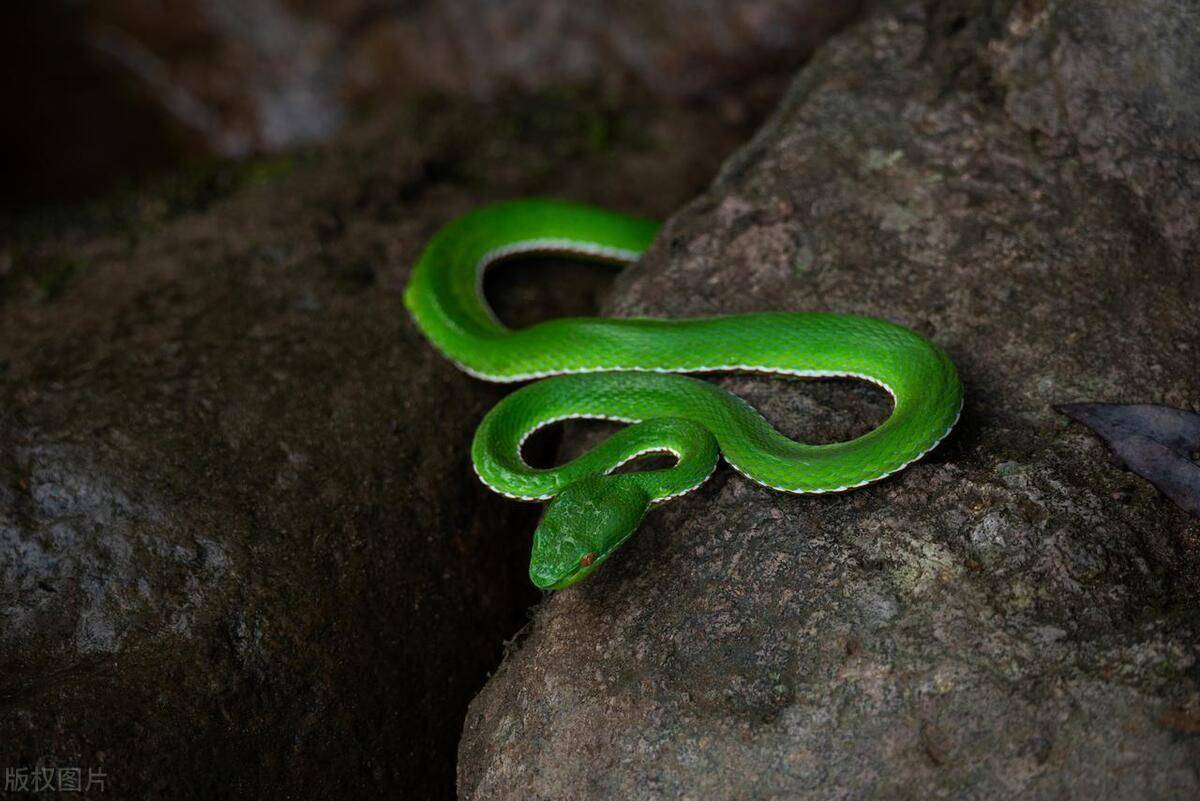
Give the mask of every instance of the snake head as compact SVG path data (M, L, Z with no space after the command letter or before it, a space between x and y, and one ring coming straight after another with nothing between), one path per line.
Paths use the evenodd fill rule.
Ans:
M633 534L650 505L650 498L633 474L591 476L567 486L550 502L541 522L535 531L529 572L532 582L541 589L561 589L576 583L590 574L620 545Z

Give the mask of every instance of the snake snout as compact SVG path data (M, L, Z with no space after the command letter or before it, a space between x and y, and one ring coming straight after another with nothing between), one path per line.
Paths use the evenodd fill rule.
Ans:
M536 586L545 589L560 589L571 585L590 574L626 539L633 533L649 506L649 497L631 475L589 477L566 487L551 501L541 522L535 531L530 566L530 578Z

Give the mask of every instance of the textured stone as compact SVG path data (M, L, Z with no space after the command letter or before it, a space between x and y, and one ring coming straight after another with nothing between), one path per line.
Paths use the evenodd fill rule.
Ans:
M726 166L711 189L673 217L642 264L622 275L607 305L608 313L680 316L773 309L840 311L881 316L920 330L949 350L965 380L966 406L958 429L936 452L891 480L842 496L799 497L770 492L723 469L700 491L649 515L638 534L586 584L548 597L503 665L471 706L460 748L459 791L462 799L980 798L1183 799L1200 795L1197 593L1200 589L1200 522L1115 465L1094 435L1052 410L1055 403L1084 400L1200 408L1200 306L1196 111L1200 100L1200 17L1187 2L997 2L884 3L868 19L830 41L801 72L772 120ZM794 437L827 442L859 433L887 412L885 399L866 387L731 377L722 379Z

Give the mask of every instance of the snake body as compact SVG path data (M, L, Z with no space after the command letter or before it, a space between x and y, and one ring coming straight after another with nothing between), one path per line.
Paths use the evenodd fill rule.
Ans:
M529 577L539 588L563 588L587 576L635 531L648 508L694 490L712 474L721 456L745 477L776 490L797 493L838 492L884 478L920 458L950 432L961 410L962 388L952 362L942 350L912 330L876 318L828 313L761 313L680 319L622 318L560 318L512 331L499 322L482 295L482 275L488 265L518 254L553 253L623 265L636 261L654 239L658 224L589 206L549 200L521 200L489 205L457 219L435 235L415 265L404 299L419 328L436 348L468 374L488 381L513 382L541 379L510 394L483 417L471 447L475 471L488 487L512 499L550 502L534 537ZM748 371L803 377L852 377L876 383L893 397L893 412L881 425L854 440L823 445L802 444L785 437L741 398L710 383L680 373ZM539 428L569 418L600 418L630 423L594 449L564 465L546 469L529 467L520 454L524 441ZM666 469L615 473L616 468L647 453L671 453L677 463Z

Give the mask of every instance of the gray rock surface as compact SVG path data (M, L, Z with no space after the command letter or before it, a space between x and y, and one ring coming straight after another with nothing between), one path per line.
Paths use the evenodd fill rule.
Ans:
M800 497L771 492L722 469L703 490L650 514L639 533L586 584L550 596L469 711L458 757L461 799L1001 799L1188 799L1200 797L1199 522L1113 462L1095 436L1051 407L1079 399L1200 409L1200 179L1200 9L1182 0L1125 2L949 0L882 4L868 19L830 41L801 72L774 118L726 166L711 188L672 219L642 264L619 278L607 312L678 316L773 309L824 310L878 315L921 330L949 351L966 382L966 407L957 430L936 452L891 480L842 496ZM887 413L885 399L863 387L731 377L722 379L794 437L826 442L858 434Z
M330 149L241 165L220 165L57 222L48 216L4 227L0 256L0 769L74 768L106 774L105 798L449 798L454 794L454 757L466 706L537 598L527 581L528 543L537 508L509 503L483 489L469 467L470 434L501 391L464 376L425 345L403 309L401 293L410 264L437 227L487 199L548 192L660 216L700 190L740 132L679 107L605 109L595 97L548 94L490 108L449 103L413 108ZM498 296L504 317L520 320L537 300L547 314L589 310L578 289L517 280Z

